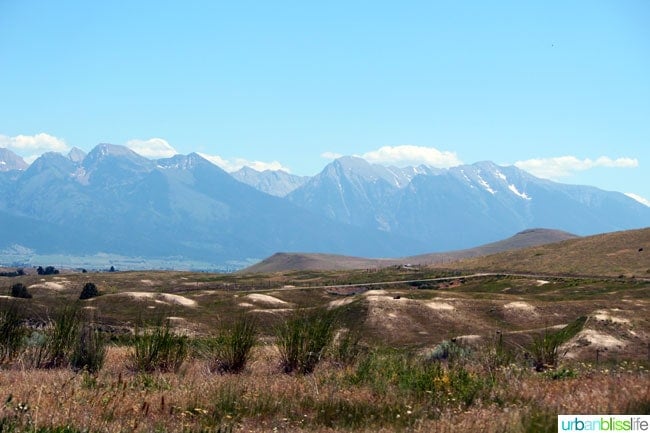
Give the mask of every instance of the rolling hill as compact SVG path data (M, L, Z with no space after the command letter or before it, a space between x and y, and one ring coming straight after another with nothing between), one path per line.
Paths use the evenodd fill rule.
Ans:
M268 273L295 270L346 270L370 268L376 268L399 265L414 265L447 264L452 261L510 250L514 250L576 238L577 236L563 231L546 229L532 229L523 231L503 240L473 248L442 253L435 253L392 259L374 259L327 254L309 253L277 253L261 262L240 271L240 273Z
M602 276L619 276L645 278L650 278L650 227L648 228L608 233L566 240L558 243L540 245L518 250L511 250L485 256L472 258L444 265L455 269L464 270L498 272L510 272Z

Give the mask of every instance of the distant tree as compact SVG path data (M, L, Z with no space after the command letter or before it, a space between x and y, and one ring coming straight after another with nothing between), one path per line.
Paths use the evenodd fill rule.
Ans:
M12 286L11 291L11 295L12 297L28 299L33 297L32 296L28 291L27 288L24 284L20 283L17 283Z
M48 266L44 269L41 265L37 269L38 276L39 275L48 275L59 274L59 270L58 270L52 266Z
M7 277L15 277L25 275L24 270L20 268L15 271L7 272L0 272L0 276Z
M59 270L56 269L52 266L47 266L45 270L45 275L59 274Z
M109 270L109 272L114 272L116 271L114 267L115 266L111 266Z
M83 300L92 298L96 297L100 295L99 291L94 283L90 282L89 282L84 285L84 286L79 297L80 300Z

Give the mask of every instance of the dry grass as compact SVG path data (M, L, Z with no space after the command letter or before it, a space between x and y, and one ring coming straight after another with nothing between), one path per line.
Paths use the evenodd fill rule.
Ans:
M447 266L457 269L470 270L484 269L482 270L548 274L618 276L650 278L650 228L623 231L568 240L561 242L501 253L461 261Z
M483 276L442 283L424 281L420 284L400 283L364 287L368 282L427 279L442 275L436 269L327 272L300 272L266 275L216 275L181 272L128 272L43 276L0 277L0 285L8 290L15 281L29 286L34 298L15 300L34 328L78 297L83 285L92 280L104 295L80 303L104 331L130 333L137 323L172 317L174 325L191 339L213 336L242 314L256 318L261 330L260 341L242 375L221 375L210 372L210 360L193 356L175 373L138 373L129 368L129 347L114 345L109 348L104 368L95 376L62 369L30 369L25 359L0 367L0 418L20 426L59 427L69 425L77 429L102 432L140 431L205 432L223 427L252 432L285 431L437 432L476 431L508 433L555 431L554 416L559 413L647 413L650 409L648 362L650 335L650 281L617 277L619 273L639 275L640 270L650 269L647 259L650 248L640 251L650 230L592 243L599 239L567 241L559 257L550 246L477 264L509 267L514 270L610 275L615 278L545 278L541 285L536 277ZM373 354L387 346L399 354L425 353L444 340L466 341L480 355L463 365L468 375L456 385L448 383L451 373L428 376L407 358L381 358L373 364L363 364L364 352L348 363L324 360L310 376L282 374L273 332L295 309L331 306L340 319L340 327L359 332L367 352ZM535 334L568 324L580 316L588 316L586 327L566 344L567 357L556 371L536 374L522 356ZM511 347L520 352L511 359L501 354L498 362L482 348L497 334ZM358 294L339 297L325 289L284 286L360 283ZM464 385L476 386L476 394L467 394ZM123 292L148 293L135 298ZM363 371L363 365L373 365L374 372ZM5 308L9 300L1 298L0 308ZM589 253L600 261L591 263Z
M164 431L168 432L205 431L221 426L247 432L290 431L328 432L343 431L379 432L400 431L427 432L477 431L488 432L520 432L529 427L531 414L585 413L627 413L650 405L650 376L642 367L625 363L610 368L576 367L578 377L558 380L515 367L502 368L493 373L494 385L469 407L452 401L432 406L426 395L395 389L381 393L368 384L351 384L352 367L340 368L330 364L316 370L313 376L292 376L279 373L277 352L273 346L256 347L253 364L241 375L219 375L209 373L206 362L194 359L176 373L135 374L127 368L129 348L111 347L105 367L97 376L74 373L68 370L38 370L15 368L0 373L0 398L4 401L11 400L0 409L0 417L38 426L72 426L76 429L103 432L133 431L138 432Z

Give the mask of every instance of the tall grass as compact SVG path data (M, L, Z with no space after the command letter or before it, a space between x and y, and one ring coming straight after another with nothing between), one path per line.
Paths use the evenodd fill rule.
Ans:
M19 309L17 302L12 302L2 311L0 311L0 364L11 361L19 352L23 345L23 339L25 334L25 330L22 324Z
M258 334L258 329L256 321L249 316L242 315L231 325L225 328L217 339L213 352L212 368L220 373L239 373L244 370L249 359L251 350L256 343Z
M93 328L90 324L84 324L79 333L71 356L70 363L73 369L78 370L85 370L91 373L96 373L101 369L104 364L106 353L106 339L98 330Z
M581 316L560 330L555 332L551 332L546 328L543 333L534 336L530 351L533 357L534 366L537 371L542 371L548 368L556 367L564 354L561 351L561 346L582 330L587 320L587 316Z
M300 374L308 374L313 372L316 366L320 361L325 351L332 341L337 320L334 312L323 309L298 311L276 328L277 345L280 352L282 370L286 373L296 372Z
M74 350L80 328L82 324L82 315L78 304L75 303L61 309L55 313L54 317L50 322L44 335L35 331L32 336L32 349L30 353L31 364L37 368L57 368L67 366Z
M137 327L135 331L135 336L133 340L133 350L131 354L131 365L134 370L142 372L163 371L178 371L188 353L188 340L186 336L174 334L169 320L163 321L160 320L151 327L147 328Z
M345 366L352 365L357 361L364 351L364 347L361 344L362 333L356 329L349 329L347 330L341 330L335 342L332 352L333 361L340 366Z

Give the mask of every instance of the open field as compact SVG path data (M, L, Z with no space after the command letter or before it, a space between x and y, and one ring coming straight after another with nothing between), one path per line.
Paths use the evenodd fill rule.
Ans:
M650 281L638 272L650 266L641 247L623 249L610 240L607 248L618 248L627 260L619 262L616 256L571 275L563 269L555 275L550 261L535 270L521 264L525 258L555 255L550 246L518 252L524 259L508 256L518 273L509 274L487 265L490 256L475 262L460 262L458 268L412 267L341 271L297 271L267 274L215 274L180 272L61 273L57 275L0 277L2 312L15 304L31 332L31 346L0 364L0 425L7 431L88 431L363 431L461 431L530 432L554 431L557 413L648 413L650 409ZM97 373L75 372L65 365L36 369L31 361L39 335L45 335L58 311L77 303L86 318L110 340L104 365ZM320 361L312 374L283 373L276 331L299 311L331 311L334 339L319 356ZM139 371L132 366L135 330L156 323L170 323L175 333L185 336L189 349L178 371ZM243 317L255 320L259 334L245 369L239 374L218 374L205 346ZM547 336L561 335L554 361L537 362L537 353ZM83 285L92 281L102 293L100 297L77 301ZM12 299L7 296L15 283L25 284L32 299ZM642 245L645 240L636 237L626 244ZM599 246L591 244L592 255L600 257ZM568 255L563 264L568 267L576 258Z
M0 415L21 425L68 426L91 431L220 431L266 432L275 431L308 431L325 432L342 431L383 432L401 431L430 432L480 431L485 432L556 432L554 413L647 413L649 407L648 372L636 363L604 364L598 366L582 364L572 368L565 379L509 367L494 371L476 386L475 393L467 393L450 384L450 374L443 374L428 388L408 382L408 378L367 379L359 367L340 367L327 362L309 376L292 376L278 373L274 348L260 345L253 355L253 363L240 375L220 375L209 372L205 362L198 360L188 361L178 373L133 373L125 367L127 356L123 347L111 347L106 366L98 375L76 374L67 369L45 370L11 370L2 372L0 386L3 402L12 394L12 400L3 406ZM469 377L473 379L489 373L476 366Z

